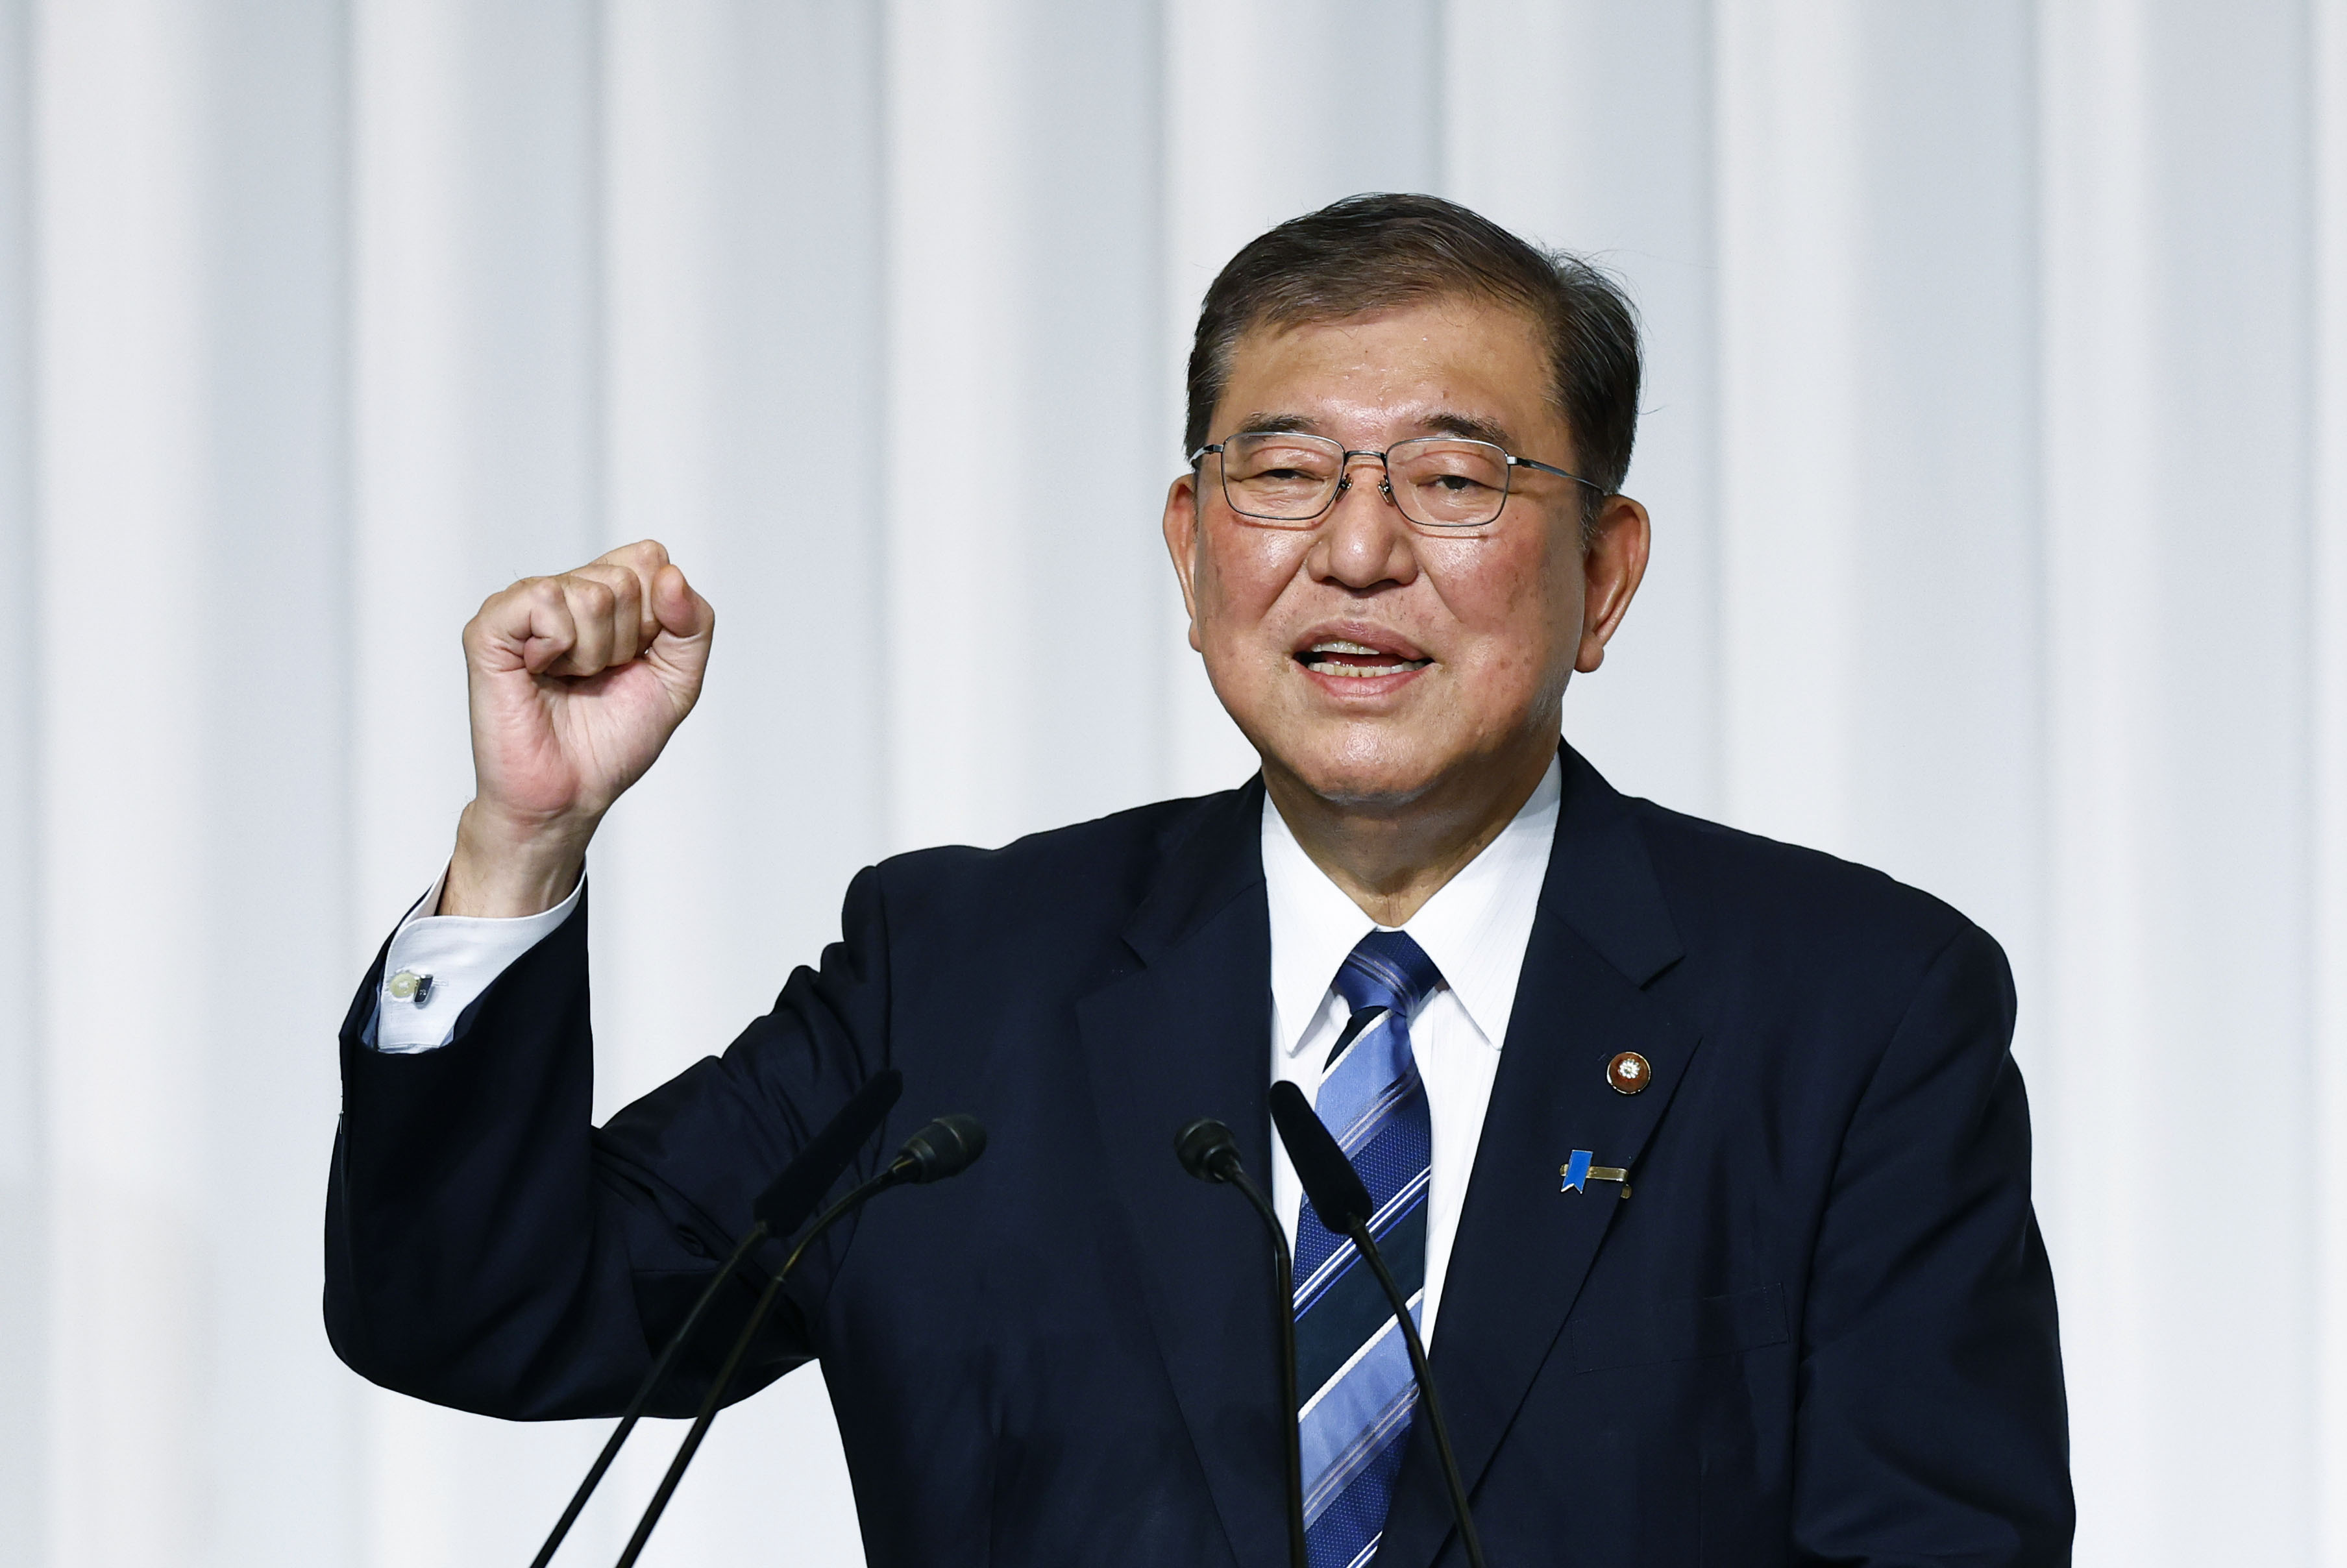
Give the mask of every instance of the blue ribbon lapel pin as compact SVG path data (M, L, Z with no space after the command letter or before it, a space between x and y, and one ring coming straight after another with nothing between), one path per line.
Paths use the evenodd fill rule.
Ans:
M1620 1184L1620 1196L1625 1200L1631 1196L1627 1168L1594 1165L1594 1153L1584 1150L1573 1150L1567 1163L1561 1167L1562 1192L1586 1192L1589 1182L1610 1182Z

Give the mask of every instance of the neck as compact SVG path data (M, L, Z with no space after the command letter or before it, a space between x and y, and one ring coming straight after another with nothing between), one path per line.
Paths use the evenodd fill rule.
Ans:
M1553 735L1537 744L1515 748L1503 759L1487 759L1401 804L1329 799L1312 791L1300 777L1266 756L1264 770L1266 791L1307 856L1373 920L1383 927L1401 927L1435 894L1499 836L1538 786L1556 752Z

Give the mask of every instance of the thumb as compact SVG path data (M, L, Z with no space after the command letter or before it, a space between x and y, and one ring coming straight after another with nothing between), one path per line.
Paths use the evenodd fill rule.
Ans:
M710 603L692 589L681 569L670 563L661 567L653 577L649 606L660 627L643 657L686 709L696 700L709 658L715 617Z

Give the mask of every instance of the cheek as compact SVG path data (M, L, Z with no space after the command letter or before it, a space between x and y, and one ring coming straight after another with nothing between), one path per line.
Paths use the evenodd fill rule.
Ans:
M1467 569L1448 577L1444 597L1463 626L1475 634L1488 669L1529 682L1555 679L1554 670L1568 668L1578 645L1583 589L1578 553L1544 547L1532 540L1523 548L1463 563Z
M1210 518L1200 554L1197 581L1201 617L1227 630L1241 630L1263 620L1297 574L1300 559L1310 536L1241 527Z

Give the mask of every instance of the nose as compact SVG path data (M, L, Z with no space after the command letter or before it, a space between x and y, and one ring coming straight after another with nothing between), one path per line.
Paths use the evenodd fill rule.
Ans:
M1417 575L1413 532L1389 494L1382 465L1374 455L1348 455L1345 483L1324 522L1307 562L1316 580L1333 582L1358 592L1389 582L1405 585Z

